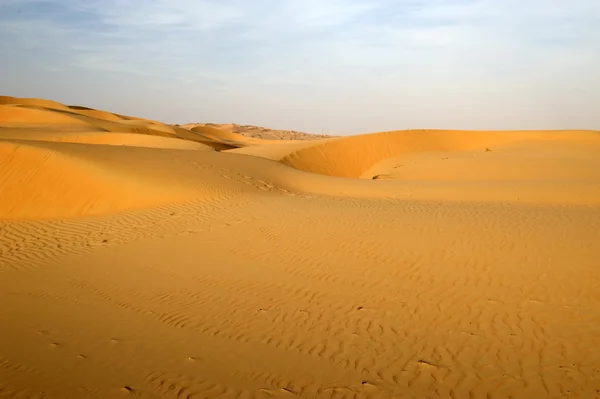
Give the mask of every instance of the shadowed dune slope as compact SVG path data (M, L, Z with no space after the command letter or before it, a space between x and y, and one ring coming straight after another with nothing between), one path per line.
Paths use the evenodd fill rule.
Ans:
M189 130L215 142L223 144L222 150L244 147L255 145L264 144L264 140L247 137L232 132L231 130L219 128L202 124L194 124L190 125L187 125L186 130Z

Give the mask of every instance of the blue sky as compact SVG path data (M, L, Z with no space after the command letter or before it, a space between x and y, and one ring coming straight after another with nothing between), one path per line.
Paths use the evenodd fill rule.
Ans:
M600 129L600 0L121 0L0 0L0 94L22 97L38 97L175 123L205 122L252 124L320 133L343 134L412 128L503 129L546 129L577 128Z

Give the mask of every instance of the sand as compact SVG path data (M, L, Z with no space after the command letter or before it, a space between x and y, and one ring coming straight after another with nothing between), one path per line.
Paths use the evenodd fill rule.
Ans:
M286 130L272 129L259 126L249 125L241 125L233 123L229 124L199 123L187 123L189 124L179 125L180 127L191 130L195 128L206 128L217 129L226 132L238 134L244 137L261 139L264 140L313 140L334 137L328 135L307 133L290 130Z
M0 398L571 398L600 398L600 133L591 131L487 132L414 130L309 140L266 140L208 126L182 127L43 100L0 96Z

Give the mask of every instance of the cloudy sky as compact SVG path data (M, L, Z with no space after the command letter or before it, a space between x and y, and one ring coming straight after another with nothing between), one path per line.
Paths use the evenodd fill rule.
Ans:
M411 128L508 129L584 128L600 129L600 0L0 0L0 94L22 97L38 97L175 123L202 121L259 125L321 133L342 134Z

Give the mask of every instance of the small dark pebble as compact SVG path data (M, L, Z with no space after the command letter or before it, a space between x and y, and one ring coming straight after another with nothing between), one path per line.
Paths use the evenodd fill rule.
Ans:
M355 309L360 310L364 308L361 306L359 306Z

